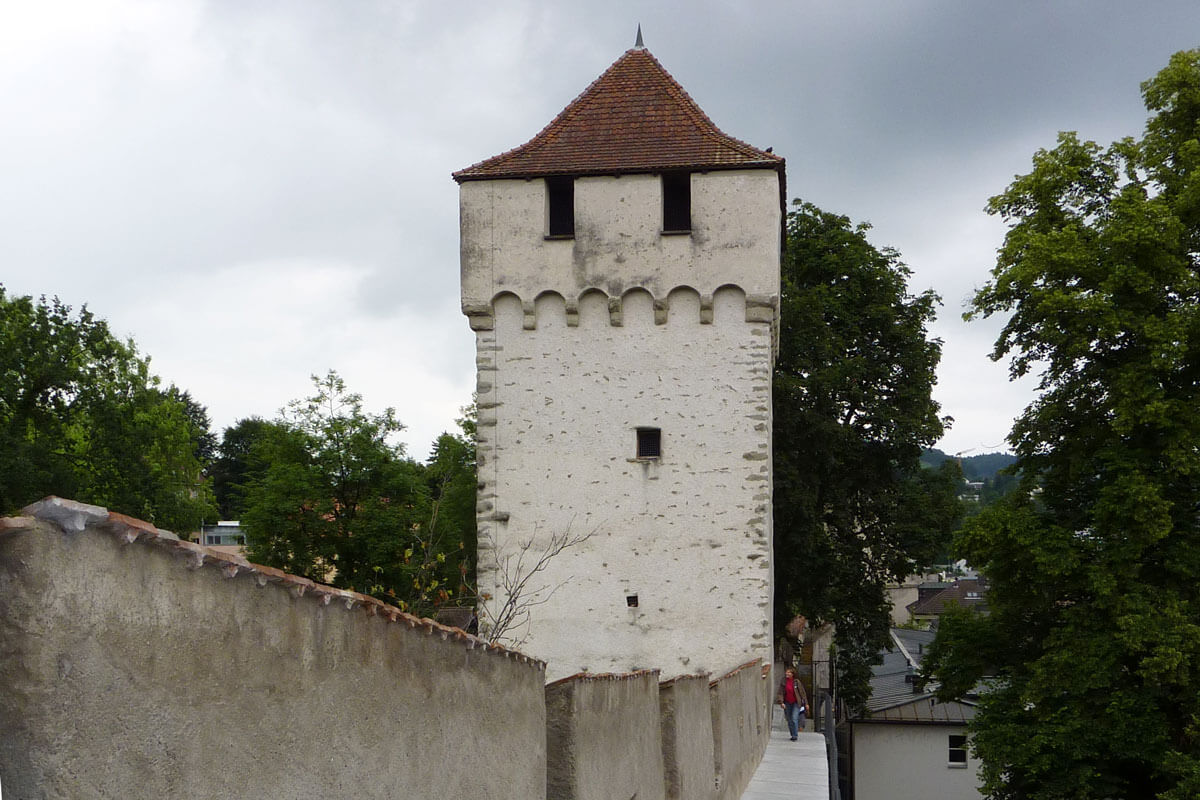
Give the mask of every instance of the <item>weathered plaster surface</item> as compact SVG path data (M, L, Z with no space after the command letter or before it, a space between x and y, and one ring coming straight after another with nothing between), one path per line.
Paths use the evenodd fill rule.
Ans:
M770 668L763 669L760 662L750 662L711 684L710 689L715 771L717 791L715 797L721 800L738 800L753 776L770 734L772 707L769 700L771 675Z
M530 302L543 291L553 291L572 301L588 289L599 289L616 298L632 287L642 287L660 299L677 286L689 286L706 295L728 282L741 286L749 296L778 294L781 223L778 174L772 170L733 170L692 174L692 233L682 236L661 234L661 182L657 175L633 175L578 178L575 182L576 233L573 239L545 240L546 215L544 182L540 180L465 181L460 187L462 296L465 311L477 304L488 304L499 291L509 291Z
M292 797L653 798L702 800L729 796L762 755L754 743L767 683L753 662L710 684L706 676L683 676L660 685L657 672L575 676L543 688L544 664L427 620L416 619L369 597L321 585L187 542L144 522L90 506L56 499L32 507L34 516L0 519L0 776L6 797L40 798Z
M853 726L854 783L856 800L924 800L935 797L968 800L981 797L978 774L979 762L969 756L965 767L949 766L949 735L966 735L966 726L886 724L869 724L856 722Z
M547 799L552 800L605 800L635 797L639 800L664 800L664 785L658 695L658 675L653 671L621 675L584 675L569 677L546 686L547 740Z
M604 308L581 304L578 327L568 327L558 298L544 298L535 305L536 329L524 330L522 311L515 301L497 301L495 330L477 332L480 357L479 395L480 587L500 600L505 596L494 567L529 541L539 553L556 533L590 534L591 539L556 556L533 585L546 587L549 602L536 608L521 648L547 661L551 678L580 671L605 672L657 667L672 675L695 671L718 672L770 649L771 556L770 469L770 324L745 322L742 293L728 288L716 293L713 324L700 325L698 297L673 302L668 323L655 325L652 300L646 292L629 292L620 306L622 326L611 326ZM636 460L636 428L653 426L662 430L662 456L655 460Z
M545 790L545 715L542 665L519 654L487 647L471 636L414 618L361 595L325 587L175 539L149 525L92 507L60 502L40 518L0 519L0 772L5 798L197 798L404 797L541 798Z
M666 796L670 800L709 800L716 796L715 772L709 678L705 675L683 675L660 685L659 703L661 720Z
M545 587L527 625L513 633L523 649L549 662L548 675L660 668L666 676L699 672L722 673L751 657L771 658L771 372L778 291L779 237L778 176L772 171L732 171L693 175L693 233L689 236L661 236L657 176L583 178L576 181L577 238L564 241L543 239L544 199L541 181L477 181L462 184L463 303L478 337L480 588L498 606L506 597L499 570L526 549L527 555L541 553L553 536L588 534L591 538L555 557L531 586ZM639 426L662 429L662 457L638 461L634 447Z

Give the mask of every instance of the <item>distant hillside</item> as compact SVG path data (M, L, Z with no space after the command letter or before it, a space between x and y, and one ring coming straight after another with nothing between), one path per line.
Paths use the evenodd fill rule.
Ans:
M962 457L960 460L965 480L980 481L993 479L1000 470L1016 462L1016 457L1006 453L987 453ZM938 449L934 448L922 452L921 463L931 467L935 467L953 457Z

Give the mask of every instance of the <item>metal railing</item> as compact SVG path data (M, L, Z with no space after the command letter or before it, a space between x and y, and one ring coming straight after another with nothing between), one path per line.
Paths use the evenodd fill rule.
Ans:
M836 731L835 697L829 690L814 688L815 699L813 713L814 725L817 731L823 733L826 744L827 765L829 785L829 800L840 800L838 744Z

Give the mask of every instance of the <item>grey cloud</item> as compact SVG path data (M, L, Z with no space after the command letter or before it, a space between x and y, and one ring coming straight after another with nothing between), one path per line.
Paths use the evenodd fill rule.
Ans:
M344 362L408 423L413 453L454 418L472 386L471 334L457 309L457 198L450 172L527 141L630 45L639 21L650 49L726 132L788 158L789 194L873 224L872 241L897 247L913 270L913 289L935 288L946 300L935 333L947 340L938 395L958 422L944 444L951 452L996 442L995 433L1030 400L1032 386L1007 384L1003 367L986 361L995 323L961 324L962 300L986 279L1004 228L981 209L1062 128L1102 141L1139 132L1145 119L1137 89L1176 50L1196 45L1200 5L1176 0L1138 6L1122 2L803 2L651 4L623 0L601 3L441 3L226 0L147 7L115 0L109 14L76 26L87 5L58 20L32 6L0 10L2 30L51 32L17 54L0 46L0 169L10 190L0 195L0 278L12 292L59 293L75 305L85 301L154 354L156 367L217 409L222 420L272 411L304 391L307 374ZM234 305L220 327L203 325L203 308ZM329 309L305 292L327 286Z

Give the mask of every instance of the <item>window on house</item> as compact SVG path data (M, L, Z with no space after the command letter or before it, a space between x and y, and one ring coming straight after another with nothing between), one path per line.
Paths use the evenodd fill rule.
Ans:
M662 174L663 226L663 233L681 233L690 232L691 228L690 212L691 208L691 175L687 172L671 172Z
M661 457L661 429L657 428L636 428L637 441L636 456L639 459L657 459Z
M215 545L230 546L234 545L245 546L245 535L222 533L224 534L205 534L205 545Z
M948 738L949 742L948 753L948 767L967 767L967 739L966 735L957 735L951 734Z
M638 595L634 594L632 595L627 595L626 598L627 603L627 607L634 608L638 607L639 605Z
M574 179L570 176L552 176L545 179L547 198L548 236L569 238L574 236Z

